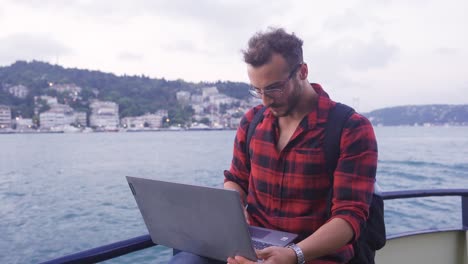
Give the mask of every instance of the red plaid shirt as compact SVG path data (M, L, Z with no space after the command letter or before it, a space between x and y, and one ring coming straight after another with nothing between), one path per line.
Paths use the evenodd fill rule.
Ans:
M258 125L250 143L251 161L247 160L244 150L248 127L256 112L263 107L260 105L248 111L242 119L235 138L233 160L229 171L225 171L225 181L234 181L247 193L248 210L251 224L278 230L282 230L299 234L301 239L306 238L328 221L334 218L341 218L348 222L354 231L354 239L359 236L362 224L366 221L373 191L377 164L377 145L372 126L368 120L358 113L354 113L344 126L340 144L341 151L334 177L332 206L330 218L327 205L331 183L326 167L323 147L325 126L329 111L335 104L319 84L312 84L319 96L318 106L302 120L288 143L280 153L276 150L276 143L279 136L278 120L267 108L262 122ZM354 253L350 243L336 252L309 263L344 263L351 259ZM247 168L251 162L251 171Z

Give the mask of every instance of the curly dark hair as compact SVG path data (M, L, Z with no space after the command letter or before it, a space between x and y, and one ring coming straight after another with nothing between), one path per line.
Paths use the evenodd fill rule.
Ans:
M246 63L256 67L262 66L270 61L273 53L281 54L287 62L289 67L292 68L298 64L303 62L303 54L302 47L303 41L297 37L294 33L288 34L284 29L271 27L265 32L258 32L250 38L247 49L242 51Z

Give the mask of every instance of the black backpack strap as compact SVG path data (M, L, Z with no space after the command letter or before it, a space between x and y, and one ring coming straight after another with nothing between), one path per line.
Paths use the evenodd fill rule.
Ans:
M248 127L246 141L245 145L245 149L244 151L247 157L248 162L249 161L247 166L250 171L250 149L249 151L250 142L252 138L256 128L260 122L262 122L264 115L263 115L267 107L263 106L255 115Z
M349 119L351 115L355 112L354 109L346 105L340 103L336 103L336 106L330 110L325 128L324 143L324 147L326 166L328 174L330 178L331 183L331 187L329 193L329 198L327 201L327 205L329 216L331 216L331 208L332 204L333 192L334 172L336 168L340 153L340 146L341 136L345 122Z

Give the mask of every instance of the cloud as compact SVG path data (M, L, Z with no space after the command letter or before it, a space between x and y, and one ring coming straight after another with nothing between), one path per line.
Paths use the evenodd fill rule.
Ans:
M359 40L351 41L342 45L338 49L349 67L354 70L363 71L378 68L382 68L389 64L396 56L399 50L397 46L389 43L382 37L375 34L370 41L366 42Z
M329 17L325 20L324 25L324 30L342 31L351 29L354 30L363 27L365 23L365 19L357 14L356 12L351 9L347 9L345 12L340 15L336 16Z
M311 54L312 62L317 61L319 67L324 67L330 73L326 75L334 76L348 70L355 71L366 71L374 69L383 68L389 64L398 54L399 48L395 45L388 43L384 38L377 34L374 34L369 41L350 37L338 39L328 45L317 45L308 47L304 47L305 51L305 54Z
M0 38L0 64L6 64L11 63L17 60L43 60L48 61L53 60L59 56L66 55L71 53L71 49L65 46L48 35L19 33L10 35Z
M9 0L12 4L30 9L41 9L42 13L57 13L63 16L72 17L79 21L92 22L99 26L106 25L110 27L118 26L125 28L143 21L147 22L143 31L164 34L154 44L160 44L172 46L176 42L183 41L187 42L196 39L203 40L191 47L197 50L210 50L219 53L226 49L238 51L242 48L237 41L242 40L242 44L258 29L262 29L274 22L278 22L277 18L287 14L290 7L289 1L282 1L265 4L263 0L252 0L247 3L242 1L232 0L219 1L205 0L192 1L182 0L137 0L133 1L123 0L103 0L97 1L75 0L66 1L56 0Z
M36 8L43 7L48 7L57 5L61 5L62 1L52 0L9 0L10 3L15 4L19 4ZM69 1L71 4L75 1Z
M130 6L126 6L128 2L120 1L121 9L129 16L135 17L139 16L158 17L163 18L176 24L184 24L184 27L176 32L183 36L172 40L186 42L193 40L189 38L194 35L198 39L203 39L204 41L192 45L181 44L179 48L186 48L204 51L211 50L210 54L215 51L219 51L228 49L237 51L242 48L237 41L241 40L245 43L249 36L253 34L256 29L263 28L269 25L276 16L280 16L288 12L288 1L282 1L278 2L274 1L267 4L264 1L256 0L249 1L247 5L242 1L233 0L223 1L202 0L194 1L175 0L157 1L140 1ZM183 38L185 34L188 38Z
M277 3L269 3L265 5L264 1L254 0L249 2L248 7L241 1L219 1L203 0L195 1L171 0L169 1L142 1L146 4L142 5L145 11L155 12L161 15L173 17L177 17L194 21L198 21L209 26L219 27L232 29L249 26L255 20L261 20L274 14L282 13L287 11L287 2Z
M285 0L272 1L254 0L249 1L227 0L220 1L204 0L195 1L185 0L99 0L1 0L4 17L0 17L0 62L27 57L40 59L55 58L57 52L64 48L67 55L59 59L68 65L122 73L141 74L175 79L180 78L194 81L220 79L248 81L240 52L255 31L264 30L270 25L283 27L290 32L294 32L304 40L304 54L310 70L309 80L322 83L334 98L353 103L354 98L361 98L361 105L370 108L405 100L423 101L422 97L431 93L421 91L431 89L440 93L440 87L455 87L462 80L466 82L466 34L461 34L466 17L463 11L467 1L455 0L444 2L429 0L404 1L400 0L317 1ZM17 42L12 39L14 32L53 32L53 35L36 35L36 40L23 40L22 42L48 43L44 50L31 44L16 51ZM73 47L73 54L67 54L66 46ZM452 94L462 93L460 89Z
M375 83L367 78L359 78L359 76L372 76L378 72L386 71L391 66L393 61L397 61L397 57L399 53L399 47L388 42L378 34L369 36L364 36L360 38L358 36L337 38L329 44L316 41L306 42L304 46L305 61L309 64L309 81L323 84L325 89L329 92L333 99L342 102L349 104L361 111L375 108L375 104L380 105L379 95L375 93L376 87L384 88L380 83L376 86ZM369 101L369 95L374 99Z
M250 0L247 7L245 2L234 0L221 1L203 0L194 1L186 0L162 0L158 1L150 0L136 0L132 1L124 0L105 0L95 1L73 0L66 1L58 0L10 0L11 4L22 5L31 8L35 8L48 9L56 11L71 12L75 14L85 12L84 14L95 16L101 18L105 18L111 16L115 16L125 20L126 19L143 15L152 16L176 17L180 19L200 22L208 26L237 28L251 25L252 21L261 20L274 14L283 13L287 12L288 2L283 0L279 3L269 3L265 5L264 1L258 0Z
M142 61L144 58L142 54L135 53L131 52L124 51L124 52L119 53L117 57L118 57L119 60L128 61Z
M391 20L384 18L376 16L376 14L369 12L369 8L357 6L353 6L355 7L345 9L344 11L336 15L331 15L324 18L323 27L323 31L330 31L335 33L352 32L354 33L368 29L376 28L380 28L391 23Z
M206 49L200 48L197 44L192 41L185 39L187 40L181 40L173 41L166 43L162 45L162 49L163 49L169 52L183 53L194 54L200 54L200 53L209 55L211 52Z
M441 48L437 48L434 52L441 55L447 55L451 56L453 55L457 55L459 51L458 50L454 48L444 47L439 47Z

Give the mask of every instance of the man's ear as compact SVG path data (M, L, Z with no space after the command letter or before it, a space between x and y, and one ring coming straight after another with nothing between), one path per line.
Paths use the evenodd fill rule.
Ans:
M305 63L302 64L304 65L301 65L299 73L299 76L301 80L306 80L308 76L308 65Z

